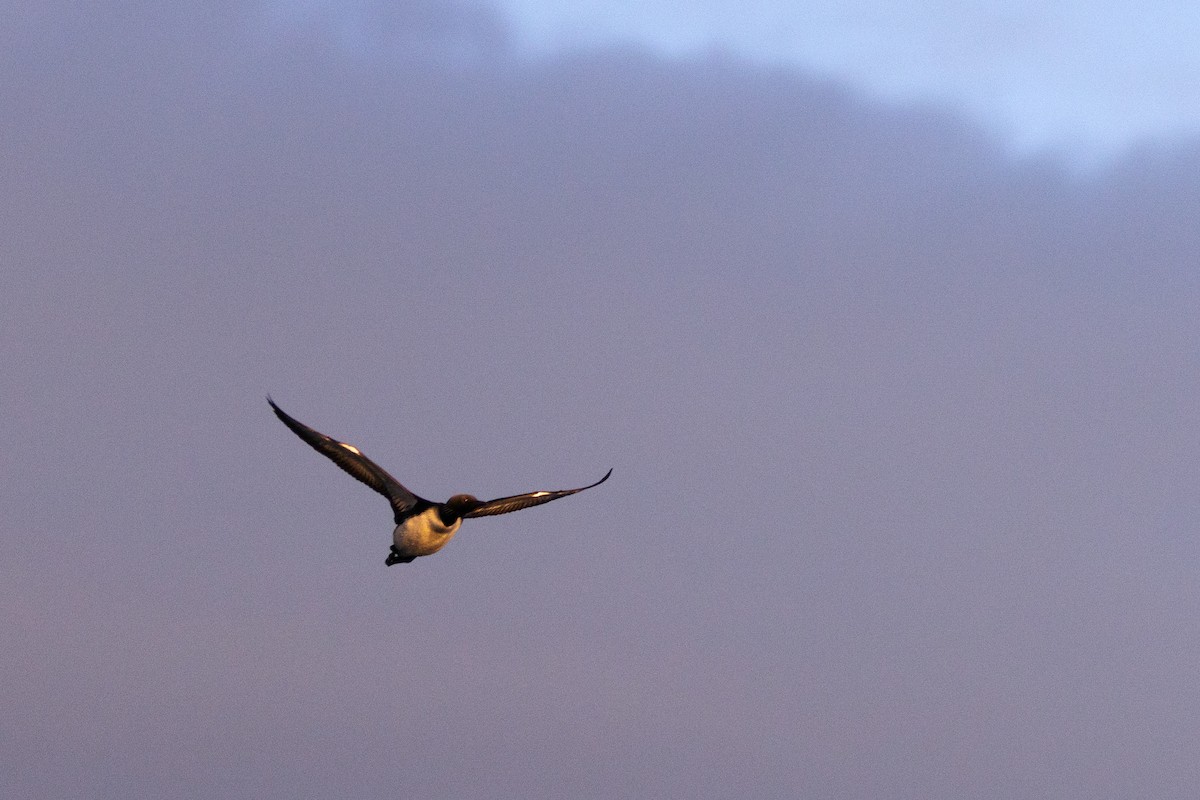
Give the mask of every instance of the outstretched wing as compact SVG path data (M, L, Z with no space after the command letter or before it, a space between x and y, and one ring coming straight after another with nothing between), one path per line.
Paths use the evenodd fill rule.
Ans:
M478 507L463 515L466 518L503 514L542 504L583 491L603 483L611 474L611 468L600 480L590 485L574 489L554 491L540 491L496 499L484 502Z
M299 422L281 410L268 395L267 400L277 417L300 438L352 476L388 499L394 510L398 525L401 517L423 500L412 493L389 474L352 445L335 440Z

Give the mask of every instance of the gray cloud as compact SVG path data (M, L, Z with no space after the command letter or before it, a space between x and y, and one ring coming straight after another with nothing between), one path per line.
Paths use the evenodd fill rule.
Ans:
M524 62L498 44L467 59L365 58L341 39L230 5L105 15L14 16L2 157L10 169L0 322L7 447L0 469L3 528L4 789L25 796L539 795L1002 797L1195 794L1196 486L1196 152L1138 153L1109 171L1081 178L1050 161L1015 161L947 109L874 106L846 88L717 58L673 63L618 49ZM359 445L422 495L576 486L616 467L604 488L518 516L477 521L436 558L386 570L387 508L290 437L264 405L267 390L300 419ZM364 12L388 41L420 39L421 25ZM452 7L453 31L502 31L494 16Z

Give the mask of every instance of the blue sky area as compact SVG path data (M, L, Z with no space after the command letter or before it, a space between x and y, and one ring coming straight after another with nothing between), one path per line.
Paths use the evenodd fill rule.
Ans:
M1060 149L1081 160L1109 157L1136 143L1196 135L1200 124L1200 9L1187 2L916 2L786 2L719 0L681 4L662 0L564 3L510 0L500 4L521 43L540 51L601 44L635 44L681 58L718 49L765 64L787 65L840 80L872 95L893 100L928 100L952 105L992 127L1018 150Z

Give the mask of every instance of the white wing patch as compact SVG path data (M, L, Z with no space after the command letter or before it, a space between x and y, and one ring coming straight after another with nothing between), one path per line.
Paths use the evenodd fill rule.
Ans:
M530 497L533 498L550 495L550 492L544 491L539 491L531 494Z
M342 447L357 455L362 455L360 451L354 446L343 442L337 443Z

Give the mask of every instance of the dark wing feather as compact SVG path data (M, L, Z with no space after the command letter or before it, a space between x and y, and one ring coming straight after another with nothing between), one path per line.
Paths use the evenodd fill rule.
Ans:
M586 490L603 483L611 474L611 468L600 480L590 485L574 489L554 491L542 491L500 498L484 502L478 507L463 515L466 518L503 514L542 504Z
M399 524L400 518L423 500L412 493L384 470L364 455L355 446L340 442L305 425L286 414L268 397L268 402L279 419L300 438L352 476L388 499L394 510Z

